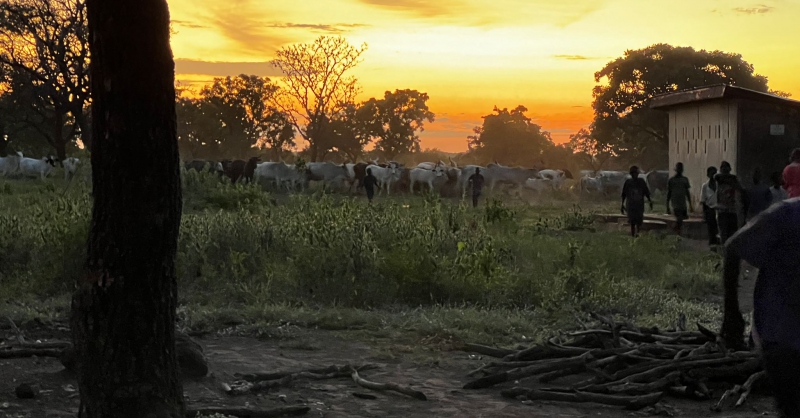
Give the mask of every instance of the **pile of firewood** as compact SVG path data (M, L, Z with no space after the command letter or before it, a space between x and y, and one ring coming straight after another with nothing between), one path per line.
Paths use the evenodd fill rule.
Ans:
M726 348L717 334L697 324L698 331L685 331L685 327L663 332L655 328L642 328L629 323L617 323L611 318L593 315L599 324L551 338L543 344L517 350L504 349L467 343L464 350L502 359L487 363L468 374L475 379L463 385L465 389L482 389L506 383L514 385L501 391L503 396L523 400L544 400L574 402L590 402L620 406L634 410L654 405L666 395L700 400L712 398L714 389L723 389L724 393L712 408L720 411L726 401L736 397L736 407L744 404L755 383L764 377L760 355L753 351L733 351Z

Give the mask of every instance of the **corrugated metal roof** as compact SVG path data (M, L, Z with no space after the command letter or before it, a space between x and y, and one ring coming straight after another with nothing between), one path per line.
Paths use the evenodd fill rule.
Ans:
M795 107L800 107L800 101L793 100L767 93L760 92L740 87L723 84L715 85L680 91L668 93L656 96L651 100L650 108L661 109L671 107L683 104L710 100L727 99L743 99L766 102Z

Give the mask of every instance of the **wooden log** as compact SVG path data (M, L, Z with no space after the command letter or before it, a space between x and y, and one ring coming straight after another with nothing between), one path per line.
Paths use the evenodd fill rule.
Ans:
M740 396L735 405L735 407L739 407L745 403L748 397L751 392L753 385L758 381L762 379L766 378L766 371L761 371L756 373L755 373L749 377L742 387L742 392Z
M479 344L465 343L462 351L468 352L472 352L485 355L492 357L499 358L503 358L510 355L516 354L519 350L514 350L503 348L492 347Z
M762 367L762 362L760 358L753 358L740 363L725 367L715 367L699 368L687 371L687 375L694 379L722 380L739 379L744 380L749 376L759 371Z
M65 341L46 341L38 343L32 342L27 342L19 344L7 345L0 345L0 350L19 349L63 349L70 346L72 343Z
M35 356L40 357L53 357L60 358L63 349L45 348L21 348L19 349L8 349L0 350L0 359L23 358L31 357Z
M515 387L501 391L502 396L515 399L520 396L523 396L530 400L541 400L582 403L589 402L617 406L622 406L627 409L636 410L653 405L661 399L663 393L655 393L639 396L628 396L610 395L581 392L568 393L549 391L545 391L526 388Z
M342 377L349 377L352 366L346 365L337 366L336 364L322 368L315 368L306 370L286 371L262 372L243 374L235 374L236 377L242 380L252 382L274 380L285 378L287 376L296 375L300 373L308 373L320 375L325 375L333 373L338 373L342 375ZM372 364L363 364L365 365L355 366L355 370L362 371L375 369L379 366Z
M410 388L401 386L393 383L377 383L366 380L359 376L358 371L351 369L351 377L356 384L367 389L378 391L394 391L411 397L416 399L425 401L427 399L426 395L419 391L414 390Z
M674 361L640 373L629 375L623 379L600 385L603 386L609 386L624 382L639 383L645 383L661 377L673 371L690 370L694 368L716 366L724 365L742 361L742 358L732 357L719 358L703 360L683 361Z
M570 368L584 364L592 357L587 353L578 357L566 359L558 361L548 362L525 367L517 368L504 372L491 375L469 382L462 387L465 389L480 389L489 387L506 382L520 379L565 368Z
M717 412L721 412L724 404L726 400L730 397L739 393L741 389L741 385L735 385L732 389L725 391L717 403L711 407L711 410Z
M620 385L608 387L608 392L612 394L641 395L657 392L663 392L680 380L681 372L677 371L674 371L659 379L649 383L631 383L627 382Z
M270 418L292 416L299 416L304 415L310 411L309 406L288 406L279 408L264 410L259 410L239 408L206 408L186 409L185 418L194 418L203 415L210 415L217 414L233 416L240 418Z

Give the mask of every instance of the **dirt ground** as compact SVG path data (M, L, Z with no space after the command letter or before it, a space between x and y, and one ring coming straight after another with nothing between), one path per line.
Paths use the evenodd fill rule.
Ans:
M394 345L388 340L355 341L352 334L315 330L298 330L293 338L288 340L261 340L247 337L209 336L197 339L203 346L210 362L210 376L199 380L183 382L187 403L191 407L246 407L264 409L297 404L310 405L309 417L586 417L674 416L679 417L738 417L775 416L770 398L754 395L743 408L735 409L729 406L722 414L709 412L712 401L699 402L666 398L655 408L635 412L593 404L568 404L553 402L537 402L530 404L502 398L499 389L469 391L461 388L467 380L466 374L489 359L459 351L440 351L436 349ZM79 400L75 378L64 371L58 360L51 357L0 360L0 417L76 417ZM348 378L317 381L297 381L285 388L256 396L230 397L223 392L221 383L236 381L236 373L249 373L257 371L298 370L334 365L371 363L379 365L379 369L362 372L363 377L376 382L393 382L410 386L426 394L429 401L421 401L389 393L374 392L358 387ZM39 396L30 400L17 399L13 390L21 383L27 383L39 389ZM40 332L35 337L44 341L49 338L67 339L66 332ZM353 396L355 392L375 395L378 399L370 400Z

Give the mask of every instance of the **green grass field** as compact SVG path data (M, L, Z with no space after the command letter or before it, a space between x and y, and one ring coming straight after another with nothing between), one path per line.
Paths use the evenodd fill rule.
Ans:
M477 211L457 201L427 196L394 196L369 206L363 196L353 197L312 191L290 196L269 195L257 186L222 184L213 176L191 172L184 176L184 209L178 253L179 327L194 330L216 330L240 323L239 329L258 334L273 325L286 323L328 329L355 329L371 333L398 333L415 337L505 343L539 338L561 328L575 326L575 321L591 312L614 314L648 325L667 326L684 313L689 321L717 322L720 316L716 295L720 293L716 254L686 250L677 237L649 233L634 241L625 232L609 231L593 222L592 212L617 211L618 202L578 202L573 196L532 206L520 197L506 198L505 203L492 199ZM91 207L87 172L69 183L57 177L46 180L0 180L0 293L3 297L0 313L22 322L34 318L51 319L67 317L73 284L82 273Z

